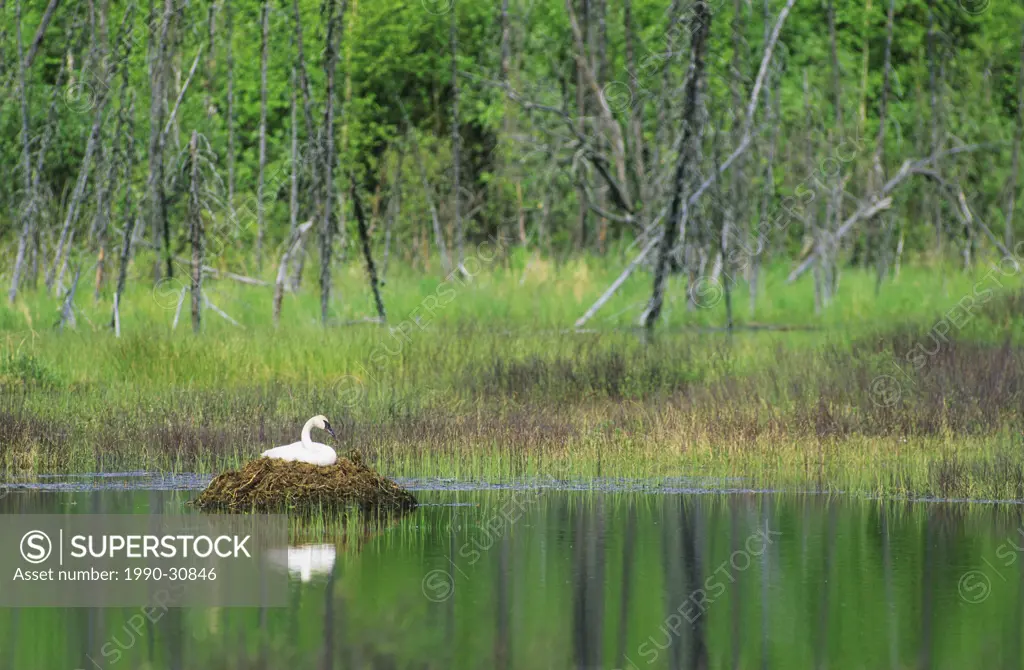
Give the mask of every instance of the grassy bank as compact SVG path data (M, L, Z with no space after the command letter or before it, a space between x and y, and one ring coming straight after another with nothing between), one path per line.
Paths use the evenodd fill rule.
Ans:
M76 330L52 330L56 301L34 294L0 317L0 467L7 473L166 468L213 471L248 460L265 447L293 441L308 415L327 413L346 447L358 449L390 476L501 479L542 475L561 477L744 477L747 485L835 489L886 494L984 498L1024 498L1022 301L1017 276L993 276L988 267L966 275L924 266L908 267L876 297L873 272L845 272L839 299L821 316L814 314L809 282L785 286L785 268L770 268L754 315L743 292L734 296L738 321L745 326L770 324L791 330L744 330L732 336L708 330L724 322L724 301L706 300L690 311L678 286L663 329L647 342L630 327L649 287L647 276L632 279L583 334L568 328L613 277L616 269L577 260L561 266L515 255L478 271L472 282L443 281L428 275L394 275L385 288L391 330L363 322L324 329L317 324L313 287L289 297L280 329L270 324L270 289L222 281L210 290L215 303L242 324L237 327L207 311L202 334L193 336L186 316L171 330L177 293L172 287L127 294L120 340L106 329L110 305L83 298ZM348 323L368 314L360 274L345 276L333 318Z

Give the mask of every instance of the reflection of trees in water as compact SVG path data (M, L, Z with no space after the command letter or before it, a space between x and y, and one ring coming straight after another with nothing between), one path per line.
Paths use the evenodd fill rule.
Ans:
M622 494L547 492L526 508L522 519L486 525L512 496L507 492L442 494L470 506L426 506L405 517L292 520L292 538L336 548L334 565L308 581L292 580L287 608L171 610L127 637L131 608L33 611L0 610L0 667L89 667L85 654L104 662L98 650L115 635L126 649L118 667L181 668L478 668L755 668L932 667L944 662L967 668L982 646L999 667L1019 665L1023 559L1010 568L996 549L1009 538L1020 546L1021 510L992 506L957 507L951 504L864 501L832 496ZM985 603L963 602L956 581L968 567L985 567L984 558L1003 573L990 575L994 589ZM420 587L424 574L437 566L450 570L455 585L449 598L430 601ZM111 493L109 497L77 496L77 511L113 512L127 499ZM167 509L170 493L134 493L131 509ZM15 491L0 503L0 510L22 509L39 495ZM67 495L47 494L36 501L47 511L67 510ZM759 539L766 528L778 533L769 545ZM43 643L59 631L66 643Z

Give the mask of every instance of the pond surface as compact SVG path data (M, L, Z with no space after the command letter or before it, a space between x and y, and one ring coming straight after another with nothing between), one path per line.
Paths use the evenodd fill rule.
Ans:
M140 609L0 609L0 667L5 669L520 668L1006 668L1024 668L1024 509L1015 505L893 502L836 496L755 492L706 492L703 484L649 487L605 483L592 492L550 485L478 489L417 481L422 506L402 518L292 527L293 545L280 553L290 573L289 604L286 608L172 608L160 620L133 627ZM0 501L0 513L191 513L184 505L204 479L133 474L98 478L37 479L30 486L11 487Z

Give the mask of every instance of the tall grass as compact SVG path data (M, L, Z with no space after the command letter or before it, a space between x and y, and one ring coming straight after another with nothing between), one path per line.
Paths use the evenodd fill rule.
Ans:
M632 279L586 333L568 327L616 274L608 264L578 259L558 266L514 253L478 271L471 281L447 281L407 271L389 276L385 290L390 327L350 322L371 313L360 271L341 277L331 328L319 326L313 286L289 298L280 329L270 325L270 289L222 281L209 287L212 300L242 324L237 328L207 310L201 335L170 327L178 296L172 287L129 291L123 303L121 339L108 331L109 306L82 301L77 330L53 331L56 301L34 293L0 317L0 466L10 471L84 470L158 467L208 471L242 463L272 444L294 441L299 426L313 413L328 414L347 448L358 449L390 475L502 479L533 476L662 478L694 475L747 477L747 485L816 487L916 495L1020 497L1020 390L1024 384L1024 349L1020 348L1022 300L1011 293L1021 282L981 269L972 274L942 273L923 265L909 266L876 297L873 272L846 271L838 301L819 317L806 284L784 285L785 268L770 268L756 315L748 315L742 290L735 295L739 323L782 326L799 330L743 330L731 336L711 329L725 319L721 301L688 311L682 287L675 288L664 326L653 340L643 339L631 325L649 287L645 276Z

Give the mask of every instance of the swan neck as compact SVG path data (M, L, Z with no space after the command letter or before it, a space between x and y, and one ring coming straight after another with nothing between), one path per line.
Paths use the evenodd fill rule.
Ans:
M307 421L303 428L301 432L301 442L304 447L312 448L312 443L310 433L313 426L313 418Z

